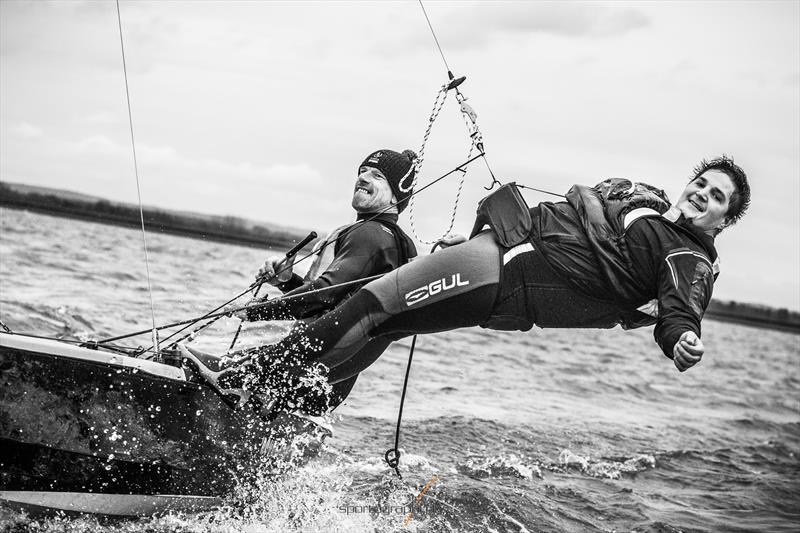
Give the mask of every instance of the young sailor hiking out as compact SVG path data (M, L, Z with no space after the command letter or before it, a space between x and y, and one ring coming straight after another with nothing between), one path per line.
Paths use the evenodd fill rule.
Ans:
M395 340L418 333L430 333L475 326L492 329L528 331L534 325L544 328L611 328L618 324L626 329L655 324L654 334L656 342L681 373L699 362L706 351L701 338L701 320L709 302L717 274L716 234L742 217L751 199L746 173L729 158L724 156L700 163L678 201L671 205L663 191L649 185L618 179L607 180L594 187L574 185L561 203L543 202L529 209L513 184L506 185L481 202L473 238L412 262L364 286L344 303L315 321L300 326L278 343L241 352L240 364L228 370L223 379L277 399L276 408L304 409L304 405L318 406L326 402L324 382L335 384L351 379L375 360L358 355L369 342Z

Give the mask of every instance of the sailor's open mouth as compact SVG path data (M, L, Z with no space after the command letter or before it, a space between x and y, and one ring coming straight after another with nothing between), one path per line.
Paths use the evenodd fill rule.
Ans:
M693 200L689 200L689 203L697 210L701 212L705 211L704 210L704 207L700 204L697 202Z

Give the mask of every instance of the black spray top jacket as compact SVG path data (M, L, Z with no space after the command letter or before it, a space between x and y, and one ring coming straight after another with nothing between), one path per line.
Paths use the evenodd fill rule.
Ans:
M664 192L649 185L611 178L594 187L575 186L566 194L567 202L540 204L531 210L534 226L532 237L553 269L579 291L591 297L608 302L619 309L618 323L627 329L656 324L654 335L663 352L671 359L674 345L683 332L690 330L701 336L700 322L711 298L716 272L717 255L712 238L686 221L671 222L662 216L671 206Z

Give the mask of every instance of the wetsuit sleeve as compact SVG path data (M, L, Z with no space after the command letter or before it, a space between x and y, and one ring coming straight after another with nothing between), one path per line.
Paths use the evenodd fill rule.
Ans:
M251 303L251 305L258 304L264 304L247 310L246 315L247 321L270 320L289 320L293 318L284 311L280 306L272 304L269 296L264 296ZM303 285L303 278L294 273L289 280L275 286L284 294Z
M710 301L712 293L714 278L711 264L705 255L687 248L677 248L669 251L664 257L658 269L658 297L659 317L654 332L655 339L666 356L672 359L674 346L682 334L688 330L693 331L699 338L701 334L701 320Z
M287 281L276 286L282 293L286 293L295 289L303 285L304 281L302 277L295 273L293 273L292 277Z
M377 274L388 272L398 266L398 256L394 236L378 222L366 224L361 230L349 233L341 238L334 259L326 271L316 279L305 283L285 294L289 299L278 300L271 304L251 311L254 320L283 320L303 318L321 313L331 309L340 301L359 288L356 284L319 291L318 290ZM252 315L248 312L249 320Z

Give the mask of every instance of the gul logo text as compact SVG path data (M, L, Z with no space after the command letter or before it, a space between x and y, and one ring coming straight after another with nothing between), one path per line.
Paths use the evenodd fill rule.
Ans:
M461 274L457 273L447 278L440 279L406 293L405 298L407 306L411 306L427 299L433 295L452 289L458 286L464 286L469 285L469 280L461 281Z

